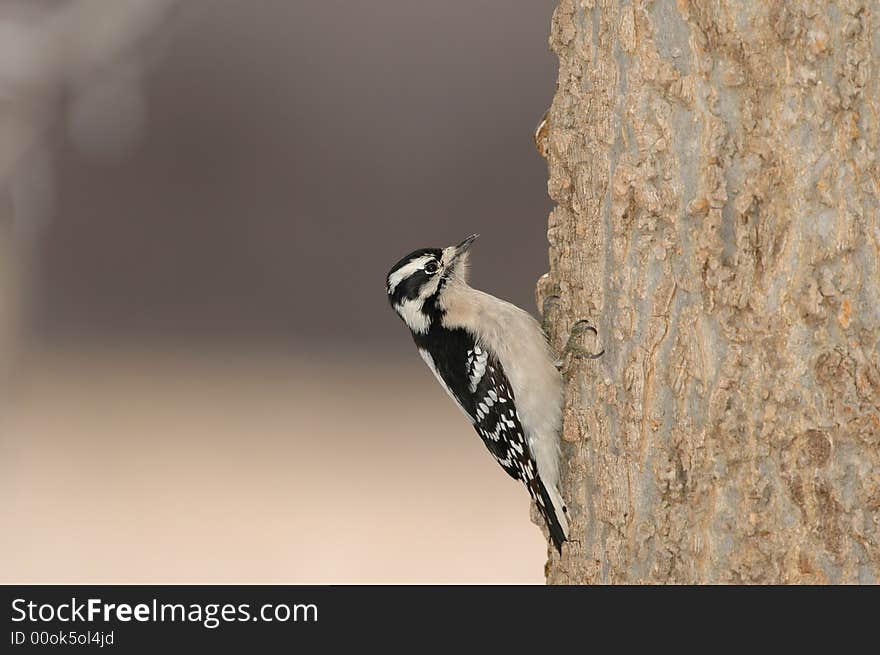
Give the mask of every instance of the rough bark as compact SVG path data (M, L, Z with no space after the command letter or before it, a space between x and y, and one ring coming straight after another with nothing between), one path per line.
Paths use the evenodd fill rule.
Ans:
M536 137L549 163L549 192L557 205L549 217L550 271L538 283L538 300L554 343L562 352L567 388L563 437L564 485L574 528L561 557L551 552L549 583L880 583L880 25L880 1L750 2L743 0L562 0L554 15L550 43L559 58L558 86L544 127Z

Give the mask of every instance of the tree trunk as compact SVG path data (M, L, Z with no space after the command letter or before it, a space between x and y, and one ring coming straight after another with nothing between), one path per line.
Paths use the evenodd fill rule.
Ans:
M748 2L741 0L562 0L554 15L550 42L560 61L557 90L545 124L535 137L549 164L549 192L557 205L549 217L550 272L538 282L538 298L552 342L561 350L567 387L563 439L563 481L572 521L571 542L547 564L549 583L880 583L880 35L880 1Z

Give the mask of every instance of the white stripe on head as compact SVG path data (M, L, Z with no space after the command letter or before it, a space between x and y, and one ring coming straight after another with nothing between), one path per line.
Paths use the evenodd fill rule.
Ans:
M389 295L393 294L397 286L400 282L413 274L417 271L423 268L428 261L435 259L434 255L423 255L412 260L390 275L388 279L388 286L387 291Z

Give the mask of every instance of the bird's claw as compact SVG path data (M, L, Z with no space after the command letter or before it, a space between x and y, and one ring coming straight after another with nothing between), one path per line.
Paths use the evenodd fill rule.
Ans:
M594 349L590 349L581 343L587 334L591 334L598 338L598 331L588 321L581 319L574 323L571 329L569 337L564 350L564 354L572 354L575 358L597 359L604 355L605 350L603 349L597 353Z

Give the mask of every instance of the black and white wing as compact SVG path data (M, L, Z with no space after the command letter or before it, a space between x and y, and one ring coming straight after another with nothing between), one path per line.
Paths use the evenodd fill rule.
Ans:
M465 407L478 434L501 467L512 477L524 483L546 521L554 543L559 550L565 537L560 521L556 516L554 506L539 473L535 459L529 447L516 407L513 391L500 362L484 348L477 344L467 353L467 371L468 395L473 407Z
M484 443L499 464L511 477L524 483L546 521L554 545L559 549L565 539L564 516L557 517L556 511L564 511L561 501L557 510L541 477L516 408L514 393L500 361L464 329L444 330L440 339L431 332L414 335L420 354L439 382L470 420Z

